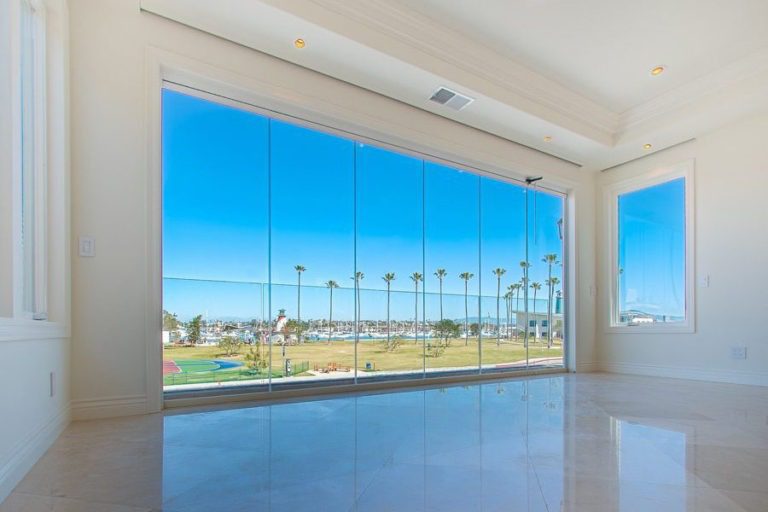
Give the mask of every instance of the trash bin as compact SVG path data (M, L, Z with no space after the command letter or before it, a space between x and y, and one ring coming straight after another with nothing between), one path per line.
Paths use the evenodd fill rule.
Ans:
M285 362L284 367L285 371L285 375L291 375L292 371L292 366L291 359L286 359Z
M372 370L372 363L370 362L366 362L365 365L365 369L368 370Z

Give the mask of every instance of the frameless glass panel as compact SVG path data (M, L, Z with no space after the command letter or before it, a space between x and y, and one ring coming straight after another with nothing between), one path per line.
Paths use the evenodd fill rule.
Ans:
M163 381L166 390L180 390L218 387L222 385L235 386L245 384L267 387L269 374L267 365L268 349L264 345L263 334L267 326L264 315L267 287L262 283L231 282L194 279L164 278L163 283L164 298L163 327Z
M530 261L528 291L528 350L529 366L563 366L563 338L564 326L563 303L563 222L564 202L562 196L547 193L531 187L527 192L528 196L528 256Z
M239 375L237 379L223 379L220 365L213 371L195 371L194 384L251 379L259 383L264 377L263 357L266 353L265 302L268 256L268 119L249 112L165 89L162 96L163 112L163 305L168 322L163 332L166 366L169 360L189 361L202 360L199 370L211 361L229 361L226 370L248 367L246 356L252 350L261 353L262 361L252 364L253 375ZM185 365L177 365L181 371L174 370L165 381L166 386L194 383L189 378L173 377L179 373L186 374Z
M629 325L683 322L686 314L685 223L685 178L678 179L618 196L618 323Z
M425 286L426 366L428 374L436 375L451 372L477 371L479 362L478 343L481 319L478 312L479 290L479 231L480 227L479 176L441 165L427 162L425 166Z
M357 145L356 202L356 228L357 280L360 290L358 307L360 312L359 321L358 376L370 378L381 377L423 377L424 332L422 302L424 273L423 252L423 162L412 157L363 144Z
M354 274L354 189L355 145L352 141L276 120L271 120L271 307L272 329L269 335L273 364L279 360L284 375L291 376L291 365L308 361L310 375L323 383L346 382L354 378L354 323L355 317L354 282L350 279ZM273 378L273 386L287 384L285 377L280 383Z
M499 371L510 368L525 367L526 363L525 337L522 328L525 322L524 307L524 265L526 252L525 223L525 188L509 183L488 178L481 178L482 235L481 239L482 269L481 281L483 293L481 304L482 364L484 372Z

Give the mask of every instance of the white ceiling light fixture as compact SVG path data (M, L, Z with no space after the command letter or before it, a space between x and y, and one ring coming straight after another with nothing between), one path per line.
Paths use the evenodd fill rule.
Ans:
M448 107L454 110L459 111L463 109L473 102L475 99L442 86L433 93L429 100Z

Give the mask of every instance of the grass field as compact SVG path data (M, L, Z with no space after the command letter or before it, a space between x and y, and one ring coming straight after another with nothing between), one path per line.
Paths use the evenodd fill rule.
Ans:
M372 371L401 371L408 370L421 371L423 364L423 348L421 342L406 341L393 351L387 352L380 342L362 342L358 344L358 369L366 372L366 363L370 363ZM294 366L308 361L308 367L311 371L317 366L322 368L332 363L345 367L354 368L354 342L334 341L330 345L323 342L313 342L285 347L285 357L291 359ZM453 339L449 347L438 358L427 355L426 365L428 369L478 366L478 340L470 340L466 347L464 339ZM504 341L498 347L495 339L484 339L482 343L482 365L502 365L526 360L526 350L522 342ZM251 374L241 368L204 372L165 376L165 385L265 378L267 376ZM218 359L223 360L242 361L246 348L234 356L226 357L217 346L178 347L173 346L164 348L164 360ZM562 353L561 343L558 339L551 350L546 348L546 341L531 342L528 353L531 359L561 357ZM281 346L274 346L272 358L272 378L281 377L284 363Z

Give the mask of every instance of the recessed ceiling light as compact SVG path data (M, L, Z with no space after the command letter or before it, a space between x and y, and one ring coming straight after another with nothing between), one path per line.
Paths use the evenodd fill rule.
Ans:
M657 66L652 69L651 68L650 74L653 76L658 76L665 72L665 67L663 66Z
M551 142L553 140L552 136L544 136L543 140L545 141L543 142Z
M652 144L648 143L647 143L643 145L643 149L646 150L650 150L652 148Z
M299 38L294 41L294 46L299 49L300 49L304 48L306 44L304 40L300 38Z

